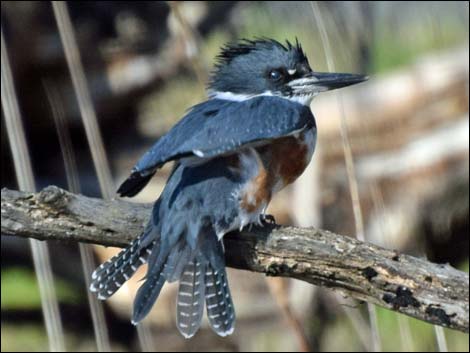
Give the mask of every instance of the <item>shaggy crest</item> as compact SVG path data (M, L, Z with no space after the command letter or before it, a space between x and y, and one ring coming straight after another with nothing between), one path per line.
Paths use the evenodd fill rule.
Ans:
M216 68L230 63L235 58L241 55L244 55L256 50L268 50L276 48L286 51L296 51L296 54L306 59L306 57L297 37L295 40L295 44L293 44L288 40L286 40L286 46L280 42L273 39L265 38L255 38L254 40L242 39L236 42L226 44L221 47L221 52L216 58Z

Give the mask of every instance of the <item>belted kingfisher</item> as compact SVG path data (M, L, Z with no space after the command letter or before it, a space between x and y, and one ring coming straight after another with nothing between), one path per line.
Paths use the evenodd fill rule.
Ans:
M269 219L265 212L272 195L298 178L311 160L316 141L316 124L309 107L310 102L318 93L359 83L366 79L364 75L313 72L299 42L283 44L271 39L245 40L223 46L209 83L208 100L195 106L137 162L130 175L118 189L119 195L131 197L141 191L160 167L171 160L176 162L163 191L153 208L152 215L143 233L117 255L96 269L92 276L91 291L96 292L99 299L106 299L117 291L121 285L133 275L138 267L148 262L146 277L135 298L132 323L137 324L149 313L165 282L180 281L177 302L177 326L184 338L192 337L200 327L205 305L211 328L222 337L234 331L235 314L226 275L222 237L229 232L253 223L263 225Z

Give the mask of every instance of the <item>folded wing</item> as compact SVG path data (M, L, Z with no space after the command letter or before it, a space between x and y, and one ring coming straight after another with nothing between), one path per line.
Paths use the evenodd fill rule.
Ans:
M118 189L118 193L122 196L133 196L142 190L157 170L168 161L186 159L205 159L232 153L245 146L255 144L261 145L274 139L290 135L303 129L313 127L315 122L309 107L279 97L267 96L260 96L240 102L216 99L211 99L192 108L185 117L181 120L148 151L143 156L134 167L130 176Z

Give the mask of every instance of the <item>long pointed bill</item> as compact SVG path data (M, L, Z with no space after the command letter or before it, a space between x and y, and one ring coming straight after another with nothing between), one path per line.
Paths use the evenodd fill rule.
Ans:
M290 81L289 85L292 89L293 95L315 95L319 93L360 83L368 79L367 76L358 74L336 73L324 73L312 72L301 78Z

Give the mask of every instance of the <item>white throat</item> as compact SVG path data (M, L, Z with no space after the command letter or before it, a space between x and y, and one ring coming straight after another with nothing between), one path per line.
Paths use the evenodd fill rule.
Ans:
M241 94L229 92L223 92L215 91L209 93L209 97L215 99L220 99L240 102L243 101L262 96L274 96L304 105L309 106L312 100L317 94L289 97L285 97L280 95L274 94L270 91L264 92L260 94L252 95Z

